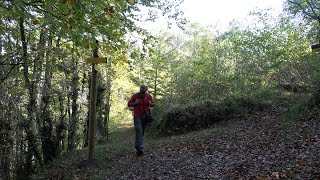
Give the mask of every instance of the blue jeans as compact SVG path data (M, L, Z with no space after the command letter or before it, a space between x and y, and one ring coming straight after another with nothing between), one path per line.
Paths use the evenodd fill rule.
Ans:
M135 147L137 151L142 151L143 149L143 141L144 135L146 124L147 123L143 121L144 117L134 117L134 123L136 135L135 140Z

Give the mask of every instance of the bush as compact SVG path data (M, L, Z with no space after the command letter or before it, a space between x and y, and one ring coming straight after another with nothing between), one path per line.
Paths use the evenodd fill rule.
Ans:
M306 120L315 119L319 119L320 115L320 92L318 91L313 94L309 96L304 96L294 105L290 108L290 111L288 115L288 118L294 120L302 120L302 119Z
M240 116L246 113L263 110L266 105L260 102L255 101L249 98L229 98L220 103L207 102L189 106L185 107L174 108L165 114L162 119L159 125L160 134L168 135L179 134L209 127L209 126L214 124L214 123L234 118L236 116Z

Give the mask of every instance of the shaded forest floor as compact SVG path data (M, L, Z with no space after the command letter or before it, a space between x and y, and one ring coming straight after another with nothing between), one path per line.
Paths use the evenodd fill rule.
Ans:
M288 103L277 103L261 112L249 114L243 119L236 119L218 123L211 128L182 135L156 139L146 136L145 155L141 157L136 157L133 147L134 131L130 128L110 137L111 141L105 145L97 147L95 153L96 160L89 163L85 161L87 153L86 151L76 151L50 165L43 176L36 178L55 179L232 179L236 178L269 179L320 179L320 122L319 118L292 120L285 119L283 115L288 111Z

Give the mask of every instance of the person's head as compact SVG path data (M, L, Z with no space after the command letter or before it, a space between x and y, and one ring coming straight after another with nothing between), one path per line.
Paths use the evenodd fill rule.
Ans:
M140 92L143 93L147 92L148 88L149 87L145 84L141 84L143 85L140 85Z

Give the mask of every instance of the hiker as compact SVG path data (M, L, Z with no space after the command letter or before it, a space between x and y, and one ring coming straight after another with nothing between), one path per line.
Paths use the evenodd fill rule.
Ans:
M142 156L143 154L143 139L146 126L148 123L145 117L149 117L150 113L150 108L148 107L153 107L155 104L153 99L152 96L147 93L148 87L145 83L140 86L140 92L133 95L130 99L128 103L128 107L133 107L134 124L135 128L136 135L135 140L135 145L137 156Z

